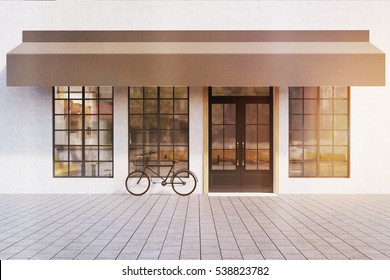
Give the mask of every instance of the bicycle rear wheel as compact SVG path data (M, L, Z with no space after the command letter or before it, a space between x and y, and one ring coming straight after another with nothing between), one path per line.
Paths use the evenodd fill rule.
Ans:
M196 177L191 171L187 170L180 170L174 174L171 182L173 190L178 194L183 196L191 194L195 189L197 184L197 180Z
M150 187L150 183L151 181L148 174L144 172L140 171L134 171L130 173L126 179L125 185L128 192L133 195L138 196L142 195L147 192Z

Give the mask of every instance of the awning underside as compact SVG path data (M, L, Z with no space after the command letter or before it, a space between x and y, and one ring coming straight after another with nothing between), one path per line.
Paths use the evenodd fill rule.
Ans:
M300 86L337 85L360 86L381 86L385 84L385 54L368 42L92 42L24 42L7 54L7 86L101 85L124 86L130 85L137 86L169 85L186 86Z

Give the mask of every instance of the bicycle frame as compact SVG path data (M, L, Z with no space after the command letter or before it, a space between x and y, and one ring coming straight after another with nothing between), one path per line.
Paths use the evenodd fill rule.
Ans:
M151 158L151 154L146 154L148 155L143 155L146 157L146 161L143 169L142 172L148 174L152 179L152 176L150 176L150 172L151 173L156 176L162 180L161 184L164 186L167 184L168 178L169 180L171 173L172 175L174 174L173 169L176 163L177 162L173 162L170 164L149 164L149 162ZM170 167L170 169L165 178L153 170L152 171L151 167Z

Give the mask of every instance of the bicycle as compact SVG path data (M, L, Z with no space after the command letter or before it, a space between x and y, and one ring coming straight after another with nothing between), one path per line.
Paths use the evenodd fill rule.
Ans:
M125 183L127 191L131 194L137 196L143 195L149 190L152 180L151 173L161 179L161 185L164 186L170 184L175 192L180 195L185 196L191 194L195 190L198 180L195 174L191 170L182 169L174 172L174 167L178 160L171 160L169 164L150 164L151 156L157 152L151 151L148 153L136 155L137 159L134 160L133 163L137 170L131 172L127 177ZM154 167L171 167L165 178L161 176L151 168Z

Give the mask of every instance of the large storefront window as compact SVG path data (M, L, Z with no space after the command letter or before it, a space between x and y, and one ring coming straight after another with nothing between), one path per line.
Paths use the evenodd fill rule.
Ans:
M323 87L289 87L289 173L290 177L349 177L349 87L337 87L325 86Z
M54 87L54 149L53 153L54 163L54 177L113 177L113 87Z
M175 165L175 170L184 169L188 169L189 165L189 87L129 87L129 172L135 170L134 163L138 155L154 151L156 152L153 159L154 163L161 164L169 160L176 160L180 161ZM156 167L155 170L158 174L165 175L169 168L162 167Z

